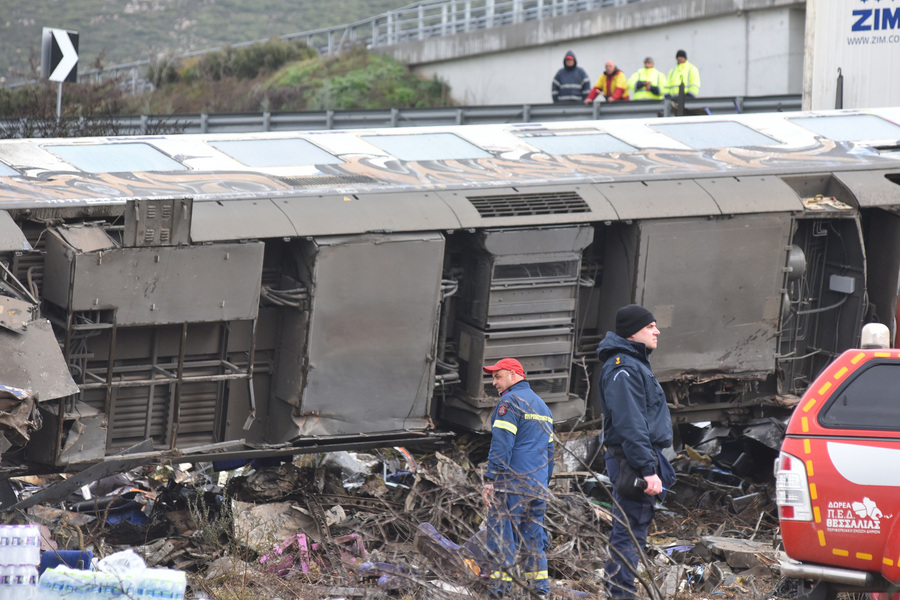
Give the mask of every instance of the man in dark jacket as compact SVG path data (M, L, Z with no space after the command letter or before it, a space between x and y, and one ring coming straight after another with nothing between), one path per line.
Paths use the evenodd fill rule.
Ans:
M649 354L657 348L659 332L652 312L641 306L633 304L620 308L616 315L616 331L607 333L597 349L602 366L599 383L599 392L603 414L604 442L607 448L605 458L616 504L613 526L610 536L610 559L605 567L608 597L617 599L634 597L636 592L634 579L654 512L655 501L664 499L666 488L675 483L675 472L661 451L672 444L673 438L670 415L664 392L653 374L649 362ZM637 547L632 540L629 528L637 541Z
M589 76L582 68L577 66L577 62L574 52L568 51L564 58L564 67L557 72L552 83L552 97L554 103L581 103L587 96L591 88Z
M539 595L550 595L546 550L548 539L544 524L548 486L554 463L553 416L545 402L531 389L521 364L517 359L505 358L492 365L483 367L484 371L492 375L494 386L501 395L491 417L492 437L485 476L483 499L488 508L487 529L487 549L491 557L490 590L492 596L504 596L509 590L511 579L509 571L513 565L519 548L524 552L524 575L532 590Z

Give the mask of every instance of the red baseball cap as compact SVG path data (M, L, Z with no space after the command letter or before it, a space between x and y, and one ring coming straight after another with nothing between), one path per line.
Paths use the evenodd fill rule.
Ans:
M525 373L521 364L518 360L510 358L504 358L499 360L496 364L489 366L484 366L483 369L485 373L492 373L499 370L506 370L514 372L523 377L525 377Z

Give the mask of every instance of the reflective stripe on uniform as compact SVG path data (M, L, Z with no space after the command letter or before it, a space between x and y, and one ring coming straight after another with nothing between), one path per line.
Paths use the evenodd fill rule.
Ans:
M548 579L548 571L544 570L543 571L531 572L525 572L525 579L541 580Z
M527 420L534 420L548 422L552 423L554 419L550 416L541 415L534 413L528 413L523 415L523 418Z
M512 577L504 572L502 571L492 571L491 575L491 579L498 579L502 581L512 581Z
M503 429L510 431L513 435L517 435L517 427L513 424L506 421L501 420L497 419L494 423L493 427Z

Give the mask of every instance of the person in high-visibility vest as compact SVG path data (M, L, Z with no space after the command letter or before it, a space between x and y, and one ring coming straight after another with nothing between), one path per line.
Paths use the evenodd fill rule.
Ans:
M628 81L629 87L631 91L633 100L641 100L650 99L659 100L663 98L666 90L667 80L665 75L655 68L652 57L646 57L644 61L644 67L632 74Z
M622 101L627 101L630 97L627 78L621 70L617 68L614 62L608 61L605 66L605 71L598 79L588 96L584 101L584 104L590 105L598 95L602 95L607 102Z
M676 54L677 65L669 71L667 81L667 87L666 92L673 96L679 95L680 84L684 84L686 97L698 97L700 88L700 77L698 68L688 61L686 52L683 50L678 50Z

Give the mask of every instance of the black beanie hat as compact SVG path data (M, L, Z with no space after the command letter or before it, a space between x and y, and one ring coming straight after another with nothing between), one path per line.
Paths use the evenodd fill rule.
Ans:
M623 338L627 338L634 334L647 325L656 320L651 312L642 306L635 304L629 304L619 309L616 314L616 334Z
M680 57L687 59L687 55L685 51L681 49L676 52L676 59Z

